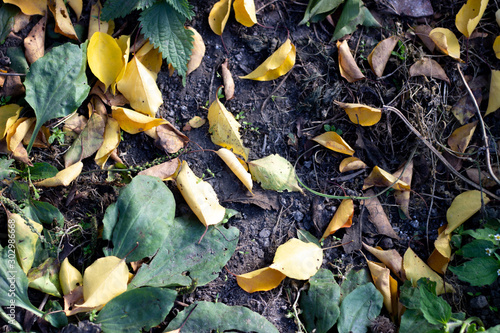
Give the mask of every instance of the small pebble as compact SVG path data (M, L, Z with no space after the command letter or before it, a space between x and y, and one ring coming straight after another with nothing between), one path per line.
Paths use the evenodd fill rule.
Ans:
M271 231L268 229L264 229L259 232L259 237L263 238L267 238L271 235Z
M385 250L393 248L394 246L393 242L391 238L385 237L387 238L382 239L381 243L380 241L380 246Z
M471 299L470 304L472 308L476 309L480 309L484 308L489 305L488 304L487 298L483 295L481 295Z

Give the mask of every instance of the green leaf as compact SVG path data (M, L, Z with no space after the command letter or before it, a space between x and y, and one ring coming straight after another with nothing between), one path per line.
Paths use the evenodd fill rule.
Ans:
M60 303L58 301L54 300L48 300L46 304L44 309L51 314L46 314L46 318L51 317L48 321L52 323L55 327L60 328L64 327L68 325L68 319L64 312L62 307Z
M181 333L219 332L230 331L236 331L262 333L278 333L276 327L259 314L252 311L246 307L238 306L228 306L222 303L196 302L185 309L176 316L169 324L164 332L166 332L180 328L183 323Z
M472 230L468 230L463 232L462 235L469 235L474 238L476 239L491 240L490 235L492 235L496 233L497 232L493 229L489 228L482 228L480 229Z
M100 312L96 321L96 323L101 325L103 332L124 332L122 333L149 331L149 329L161 323L168 314L174 303L177 294L175 290L149 287L127 291L108 302Z
M57 297L62 297L62 291L59 280L59 264L55 258L47 258L40 266L30 269L27 276L29 283L29 287Z
M344 0L310 0L305 12L304 17L298 25L302 25L309 21L315 23L320 21L333 12L340 4L344 2Z
M166 0L171 6L181 14L188 20L191 20L194 15L194 12L192 11L192 7L187 0Z
M443 325L449 322L452 313L450 305L446 301L427 290L426 288L421 287L419 288L420 296L420 302L421 306L420 308L425 318L429 323L439 325L439 324Z
M10 59L11 63L10 66L14 72L19 73L26 74L29 70L29 66L26 59L23 49L20 47L9 47L7 50L6 54Z
M439 328L439 326L430 324L425 318L422 312L418 309L407 309L401 318L400 328L399 331L401 332L424 333L428 333L433 330ZM418 292L418 288L413 288L416 289Z
M41 180L55 176L58 172L58 169L50 164L45 162L37 162L39 163L34 163L33 166L29 166L28 168L31 180L33 181L37 181Z
M455 274L459 279L463 281L468 282L473 286L480 286L489 285L496 281L498 277L498 269L500 269L500 263L492 257L487 257L485 258L475 258L459 266L455 267L449 267L449 270Z
M346 0L344 7L338 22L331 41L335 41L348 34L350 34L356 30L358 24L362 24L368 26L380 26L378 22L374 19L370 12L365 8L361 0Z
M491 249L495 247L492 241L488 240L480 239L476 239L462 247L461 251L461 255L467 258L488 257L488 253L486 251L487 248Z
M339 333L346 333L350 332L355 333L362 333L367 332L367 327L370 326L372 320L378 316L383 306L383 297L381 294L371 282L358 287L344 298L340 307L340 315L337 326Z
M127 254L126 262L138 261L143 258L151 256L158 250L173 227L175 210L175 200L169 188L157 177L138 175L121 192L116 203L109 206L103 219L104 229L102 238L112 240L113 248L104 248L105 256L116 256L123 259Z
M1 159L0 160L0 181L4 179L10 179L15 170L12 169L12 164L14 161L13 159L3 158Z
M307 331L310 332L315 329L317 333L326 333L336 322L340 313L339 305L340 299L340 287L335 281L333 273L325 269L320 269L314 276L309 279L310 286L308 291L301 294L300 299L300 307L303 312L302 314Z
M86 64L86 53L87 43L82 44L81 48L71 43L67 43L54 48L32 64L24 82L26 89L26 100L34 110L37 119L33 134L27 149L29 153L39 130L46 121L59 117L67 116L76 110L80 106L87 96L90 89L87 80L85 72Z
M490 333L500 333L500 325L499 325L492 327L488 329L485 331L483 332Z
M193 32L185 28L184 24L187 19L169 4L164 2L158 2L142 12L139 19L144 36L150 40L156 48L158 48L162 55L178 72L183 78L183 82L185 85L185 78L187 70L187 64L192 53Z
M285 190L302 192L302 190L298 184L295 170L292 164L284 158L277 154L273 154L257 160L252 161L248 163L250 173L255 180L260 183L262 188L281 192Z
M3 43L11 31L14 24L14 17L19 11L19 7L8 4L3 4L0 8L0 43L3 44Z
M35 221L39 223L51 224L55 222L59 227L64 227L64 217L60 211L50 203L40 201L30 200L23 209L23 212L30 218Z
M400 296L399 301L408 309L420 309L420 293L418 288L412 286L412 282L408 280L404 282L403 286L401 286L400 291Z
M219 273L235 251L239 236L239 229L232 227L227 229L222 225L218 229L210 227L199 245L198 241L205 231L205 227L195 217L178 217L167 232L168 236L151 262L147 264L143 264L129 285L129 289L144 286L153 286L157 287L170 286L188 286L194 281L199 286L206 284L218 277Z
M297 235L298 239L304 242L309 243L313 243L317 245L319 247L321 247L321 245L317 238L307 231L302 229L298 229L297 231Z
M115 19L119 17L123 17L127 15L136 9L142 8L149 3L149 6L154 0L145 0L147 1L141 0L107 0L103 6L100 20L107 21ZM146 4L143 3L146 2Z
M66 168L90 156L99 150L104 140L105 123L106 123L105 119L97 113L93 113L85 127L73 143L64 156L65 164Z
M367 269L362 269L358 271L352 270L351 269L348 273L344 281L341 286L341 302L347 295L360 286L365 284L371 282L371 277Z

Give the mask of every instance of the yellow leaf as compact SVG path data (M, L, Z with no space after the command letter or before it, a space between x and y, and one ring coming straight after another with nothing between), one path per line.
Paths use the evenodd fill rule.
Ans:
M383 40L377 44L370 54L367 59L372 70L378 77L382 76L385 69L387 63L391 55L391 54L399 39L397 36L392 36Z
M428 264L432 269L441 274L444 274L447 268L448 264L451 259L452 250L450 245L451 235L444 232L447 226L443 224L438 230L439 233L437 238L434 243L435 248L432 253L429 257L427 261Z
M116 107L112 106L112 116L119 124L121 129L128 133L132 134L136 134L140 132L145 131L154 127L167 123L167 121L163 119L159 118L154 118L132 110L120 107Z
M150 71L156 74L158 74L161 69L163 59L161 53L158 48L154 48L154 46L149 40L135 53L135 57ZM155 80L156 80L157 76L154 76Z
M477 120L473 122L460 127L453 131L453 132L448 139L448 144L453 151L464 153L474 133L477 124Z
M468 39L476 27L483 15L488 4L488 0L468 0L466 4L465 3L457 14L455 23L458 30L464 35L465 35Z
M485 205L491 200L487 197L481 192L477 190L471 190L460 194L456 197L454 199L447 211L446 216L448 224L444 232L447 234L451 234L451 232L461 225L470 218L474 214L481 209L483 202Z
M135 110L154 117L159 107L163 102L161 91L158 88L156 82L156 73L149 70L135 57L127 64L125 72L121 80L117 82L117 88L130 103L131 107Z
M106 162L111 154L118 146L121 138L120 133L120 126L117 120L110 117L108 117L105 129L104 136L104 140L101 146L97 152L95 158L95 162L103 169Z
M4 0L3 2L8 4L12 4L18 6L24 14L29 15L44 15L46 11L47 5L47 0Z
M323 256L323 252L320 247L313 243L307 243L295 238L292 238L284 244L280 245L277 250L274 257L273 264L268 267L275 269L291 278L301 280L307 280L317 272L322 264Z
M410 218L409 208L409 204L411 191L404 191L396 190L394 193L395 200L398 205L403 213L409 218ZM402 172L403 173L400 180L411 186L412 177L413 171L413 159L408 164L404 170L404 166L394 173L393 176L398 179Z
M0 140L4 138L7 133L9 129L17 120L22 109L22 107L16 104L5 105L0 107Z
M70 7L74 10L76 15L77 15L77 20L79 20L82 12L83 6L83 1L81 0L68 0L67 2Z
M378 186L385 187L392 186L395 190L399 190L403 191L406 190L410 190L410 186L406 183L401 180L402 179L396 180L398 179L386 171L382 169L377 166L376 165L370 174L364 181L363 190L367 189L373 186Z
M383 250L380 248L375 248L368 245L362 242L364 248L368 251L387 266L401 281L406 281L405 273L403 267L403 259L399 253L395 249L387 250Z
M67 257L61 264L59 274L59 279L60 283L63 293L63 295L67 295L78 286L82 285L83 281L82 274L73 266L72 266L69 261Z
M330 222L321 239L323 240L330 235L334 234L338 229L343 228L347 228L351 227L352 223L352 219L354 211L354 205L352 199L344 199L339 206Z
M247 172L234 153L227 149L221 148L216 152L218 156L222 159L231 170L245 186L251 193L253 185L251 174Z
M188 205L194 213L205 226L214 225L218 224L223 220L225 213L225 208L220 205L216 194L212 186L195 175L188 165L186 161L183 161L176 180L177 186Z
M229 17L231 6L231 0L220 0L219 2L215 3L209 14L209 24L213 32L218 35L221 35L224 29L226 24Z
M500 108L500 70L492 70L490 86L488 106L486 111L485 116L496 111Z
M370 126L374 125L380 121L382 113L380 109L374 108L363 104L351 103L344 103L336 101L334 102L345 110L350 119L354 124L358 124L362 126Z
M429 36L434 42L439 49L445 54L455 59L460 61L460 46L457 38L451 30L444 28L436 28L430 31Z
M367 168L368 166L362 161L359 158L355 157L347 157L342 160L339 166L339 170L341 173L355 170Z
M258 291L267 291L276 288L285 278L287 276L277 270L267 267L265 268L259 269L251 272L236 276L237 283L242 289L249 293L252 293Z
M364 74L361 71L357 65L351 53L346 39L343 42L337 41L338 53L339 65L339 69L341 76L345 78L349 82L351 83L365 78Z
M240 136L239 129L241 126L235 119L232 113L228 112L227 110L217 97L210 107L208 112L209 130L211 137L213 143L228 149L232 149L234 153L242 156L246 160L248 159L249 149L244 146Z
M36 233L32 232L30 227L26 224L24 219L19 215L15 213L13 214L8 213L8 226L11 230L14 229L15 233L15 253L19 264L22 269L26 273L30 270L34 261L36 252L36 245L39 237ZM43 229L42 225L30 219L28 220L38 232L41 233Z
M65 4L64 0L46 0L50 10L54 16L56 24L54 31L72 39L78 40L78 38L75 31L68 12Z
M325 147L334 151L349 155L353 155L354 151L343 139L340 135L333 131L329 131L322 134L312 139L314 141L324 146Z
M199 67L204 56L206 48L203 39L199 33L195 29L191 27L186 27L193 32L193 42L192 53L189 61L187 65L187 74L189 74L195 70Z
M500 60L500 36L497 36L493 44L493 49L498 60L499 58Z
M6 138L7 146L10 151L14 151L23 140L23 139L29 131L30 127L35 123L36 118L31 118L23 117L16 120L12 126L7 130Z
M94 33L99 31L104 32L108 32L109 24L108 22L102 21L99 20L101 11L102 11L102 6L100 2L100 0L99 0L94 4L92 5L91 10L89 23L88 36L89 40L93 35Z
M368 260L367 262L374 284L383 297L383 302L385 307L392 316L396 314L398 310L398 288L397 281L390 276L390 270L382 264L374 262Z
M233 6L235 13L235 20L245 26L250 27L257 23L256 13L255 8L254 0L234 0Z
M111 300L117 296L123 293L127 290L127 284L129 276L129 272L124 259L121 259L114 256L108 256L103 258L98 259L85 270L83 278L83 286L84 304L78 305L76 306L80 308L91 308L99 310Z
M194 116L193 118L188 121L189 126L194 129L198 128L202 126L206 123L206 119L204 119L198 116Z
M83 162L80 161L58 172L54 177L48 178L39 182L35 183L36 186L46 187L67 186L74 180L79 176L83 168Z
M106 91L110 85L116 81L116 79L122 70L124 66L122 55L122 50L115 39L106 33L102 32L95 32L91 38L88 47L87 55L89 66L92 72L105 86Z
M114 96L116 94L116 90L117 82L121 80L123 77L125 73L128 62L130 50L130 36L128 35L123 35L116 39L115 39L122 52L122 64L123 64L122 68L115 81L111 86L111 90ZM129 104L127 100L125 104ZM119 104L114 104L117 105Z
M419 258L411 248L408 248L404 255L403 260L403 265L407 279L411 281L414 287L418 286L417 285L417 281L421 278L427 278L432 281L436 282L436 290L437 296L446 292L454 292L454 288L450 285L448 283L444 283L443 279L434 271L423 261Z
M296 49L295 47L288 38L277 50L252 72L245 76L239 77L242 79L250 79L260 81L268 81L273 80L285 74L294 66L295 62L296 54Z

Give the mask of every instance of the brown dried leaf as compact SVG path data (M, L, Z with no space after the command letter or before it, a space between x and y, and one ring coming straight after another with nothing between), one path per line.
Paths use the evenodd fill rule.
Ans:
M440 79L450 83L449 79L442 67L434 60L428 58L424 58L419 60L413 64L410 68L409 72L411 77L418 76L427 76L433 78Z
M414 28L415 32L415 33L421 40L426 47L433 53L436 46L435 44L429 36L429 34L432 29L430 26L426 25L419 25Z
M20 12L14 16L14 24L12 28L12 32L17 33L28 25L30 21L30 16L23 13L24 12Z
M234 96L235 86L231 73L228 68L228 60L227 58L223 64L222 62L221 69L221 75L223 79L225 96L226 100L230 100L235 97Z
M475 106L469 94L465 95L452 107L451 111L454 115L461 125L465 125L476 113ZM482 101L482 97L481 88L471 88L474 96L479 106Z
M403 267L403 259L399 253L395 249L387 250L383 250L379 247L375 248L363 243L363 247L373 255L387 266L401 281L405 281L406 279L405 273Z
M369 212L370 216L370 221L375 225L377 230L379 234L385 235L395 239L399 239L399 237L392 227L392 226L380 202L377 197L373 197L362 201L362 204L366 207ZM369 197L375 195L374 190L369 190L364 194Z
M411 191L404 191L396 190L394 193L395 200L398 205L403 213L410 219L409 208L409 204ZM393 175L396 179L403 173L400 179L407 184L411 186L412 177L413 171L413 160L411 160L404 170L404 166L394 173Z
M129 104L129 102L122 94L117 92L115 96L109 90L105 92L105 86L103 82L98 81L91 90L90 95L94 94L95 95L99 96L103 102L107 105L112 106L122 106L128 104Z
M464 153L473 135L478 121L473 122L465 125L458 128L452 133L448 139L448 144L453 151Z
M346 40L342 41L344 42L337 41L338 53L339 68L341 76L345 78L349 82L351 83L365 78L361 71L357 65L351 53L348 45Z
M156 133L157 137L155 140L155 144L158 148L162 149L168 153L171 154L175 153L186 146L189 141L188 137L172 125L171 123L167 122L167 123L156 127Z
M399 39L397 36L392 36L386 39L385 39L377 44L368 57L368 61L372 70L378 77L382 76L385 69L387 63L391 55L391 53L396 45Z
M5 80L2 91L0 95L3 96L11 96L12 98L21 96L25 94L25 88L21 80L20 76L8 76Z
M39 21L32 29L28 35L24 40L25 54L26 59L30 65L31 64L44 55L45 34L45 30L47 17L46 15L39 20Z
M494 180L488 172L473 168L469 169L466 169L467 176L474 182L481 185L486 188L491 188L497 185L496 181ZM500 169L497 167L492 169L497 178L499 178L500 176Z
M176 158L171 160L149 168L138 173L140 175L146 175L160 178L164 181L174 179L177 172L180 166L180 162L178 158Z
M278 210L280 206L279 201L279 197L277 193L272 191L265 191L253 190L253 195L249 192L242 193L240 192L234 194L225 200L225 202L236 202L246 204L253 204L263 209L268 210Z

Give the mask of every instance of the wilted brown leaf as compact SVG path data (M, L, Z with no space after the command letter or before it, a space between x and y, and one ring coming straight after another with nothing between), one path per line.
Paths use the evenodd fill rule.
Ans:
M365 196L373 198L363 200L362 203L367 209L370 215L370 220L375 226L379 234L385 235L395 239L399 239L399 237L392 227L392 226L381 204L377 197L373 197L375 194L372 189L365 192Z
M368 61L372 70L378 77L382 76L388 61L391 55L391 53L396 45L399 39L397 36L392 36L386 39L385 39L377 44L368 57Z
M401 281L406 281L405 273L403 267L403 259L399 253L399 252L393 249L389 250L383 250L379 247L375 248L363 243L363 247L373 255L387 266Z
M351 53L348 45L346 40L342 41L344 42L337 41L338 53L339 68L341 76L345 78L349 82L351 83L365 78L361 71L357 65Z
M407 218L411 218L409 211L409 204L411 191L406 190L404 191L396 190L394 193L395 201L399 206L401 210L406 216ZM407 184L411 186L412 177L413 173L413 160L411 160L406 167L402 167L392 175L397 179L401 174L401 180Z
M140 175L146 175L160 178L164 181L173 179L175 176L180 166L180 162L178 158L176 158L171 160L149 168L138 173Z
M431 27L427 25L419 25L414 28L415 32L415 33L421 40L426 47L433 53L436 45L435 44L429 36L430 31L432 31Z
M458 128L452 133L448 139L448 144L452 150L457 152L464 153L474 133L477 124L477 120L473 122L465 125Z
M47 17L45 14L32 29L28 35L24 40L25 54L26 59L30 65L31 64L41 57L43 57L45 48L44 46L45 42L45 30Z
M425 76L440 79L450 83L450 81L443 69L435 60L427 58L423 58L413 64L410 68L409 72L411 77L418 76Z
M235 97L234 96L235 86L234 81L228 67L228 60L227 58L223 64L222 62L221 69L221 75L223 79L225 96L226 100L230 100Z

